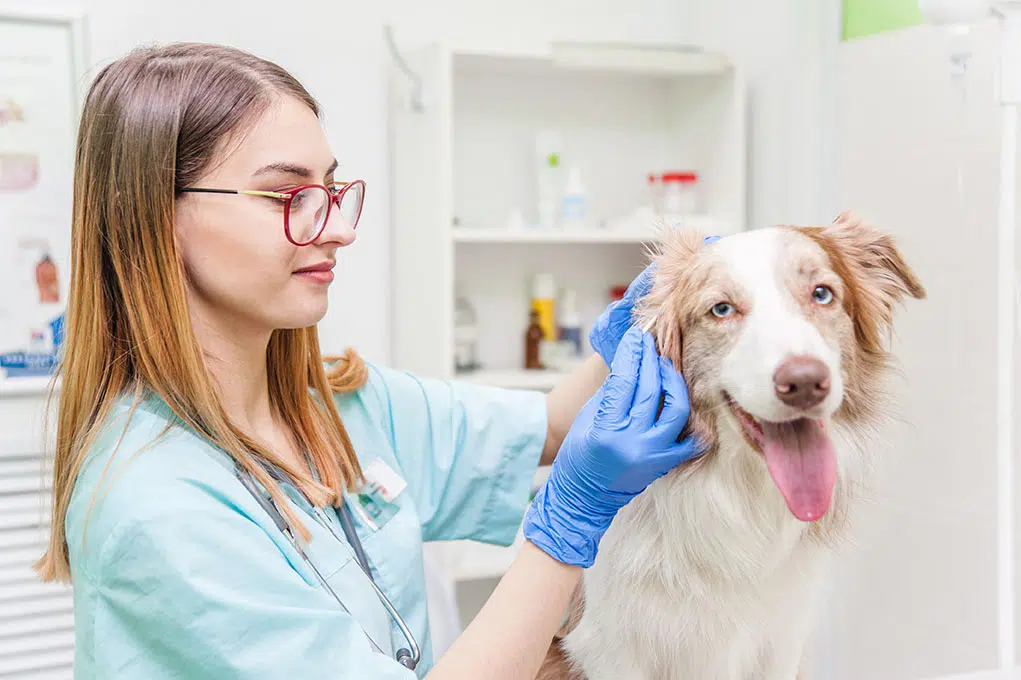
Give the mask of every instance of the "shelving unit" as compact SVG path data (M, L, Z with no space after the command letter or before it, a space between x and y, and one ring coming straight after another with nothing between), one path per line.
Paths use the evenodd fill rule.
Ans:
M746 229L746 104L743 78L725 56L684 47L553 42L542 49L435 45L402 55L414 77L394 65L390 88L393 207L393 273L392 362L396 367L423 375L516 389L548 391L563 377L563 372L522 370L531 278L540 271L552 274L559 287L576 290L583 335L610 300L610 289L626 285L646 266L649 250L666 227L723 235ZM588 210L583 225L542 231L530 226L537 221L536 136L551 129L563 139L563 165L579 167L588 194ZM667 226L650 219L652 199L647 176L668 171L697 171L701 201L699 212ZM455 580L498 578L521 546L498 548L465 542L446 546L446 565ZM477 317L479 371L457 375L454 363L455 300L458 292L471 302ZM417 84L422 108L408 105Z
M746 229L746 120L744 79L725 56L688 47L556 42L539 49L434 45L403 55L421 87L422 111L407 105L415 82L395 66L391 83L393 201L393 363L399 367L433 377L454 378L454 293L459 290L476 309L479 331L478 352L483 371L472 379L494 378L500 386L517 386L523 360L524 333L528 320L529 278L540 272L552 273L560 286L575 289L584 324L590 324L609 301L610 288L627 284L646 264L649 246L659 238L658 227L642 214L652 204L647 175L670 170L693 170L700 175L701 211L670 227L722 234ZM589 194L587 226L543 231L527 226L536 222L536 136L543 130L555 130L563 140L563 165L579 167ZM552 383L539 381L538 390Z

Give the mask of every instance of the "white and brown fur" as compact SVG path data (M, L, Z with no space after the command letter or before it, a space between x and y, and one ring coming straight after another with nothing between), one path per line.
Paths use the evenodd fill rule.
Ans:
M925 290L888 236L845 214L825 228L777 227L735 235L705 246L700 235L684 232L668 234L658 252L654 287L637 312L640 325L651 324L659 348L684 374L693 406L688 428L711 447L705 455L659 479L620 512L603 539L595 564L586 572L561 635L554 643L539 675L540 679L637 680L794 680L797 676L832 551L849 530L850 514L868 478L870 438L886 408L883 387L891 363L887 345L894 308L904 297L924 298ZM725 391L750 414L768 421L793 417L776 396L772 379L777 363L792 354L816 356L827 364L833 377L832 392L820 408L837 450L838 475L830 511L816 522L804 523L793 516L771 478L761 453L753 446L723 396ZM811 293L820 283L831 287L836 296L830 305L816 305ZM734 304L738 312L721 320L708 312L720 300Z

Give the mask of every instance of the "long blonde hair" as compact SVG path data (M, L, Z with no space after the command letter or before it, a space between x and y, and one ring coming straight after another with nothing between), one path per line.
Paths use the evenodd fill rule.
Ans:
M221 405L192 328L186 300L183 269L173 233L175 198L206 170L221 142L258 118L281 95L297 97L319 115L319 105L295 78L277 65L234 48L188 43L136 50L104 68L91 85L80 120L75 166L70 281L64 355L58 370L61 386L58 405L51 527L48 550L34 567L46 581L70 581L65 517L80 468L90 446L118 398L148 392L161 398L182 422L224 450L270 492L306 541L309 534L290 510L278 485L256 461L258 456L284 468L317 506L338 501L343 489L362 481L362 472L331 395L360 388L368 374L363 361L350 349L328 374L324 368L316 327L274 331L269 344L267 361L271 404L308 452L320 483L251 439L232 424Z

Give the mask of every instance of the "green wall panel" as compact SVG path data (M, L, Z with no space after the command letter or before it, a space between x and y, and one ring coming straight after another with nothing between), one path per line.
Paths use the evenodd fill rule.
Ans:
M883 32L920 24L921 18L917 0L843 0L843 36L844 40L868 36Z

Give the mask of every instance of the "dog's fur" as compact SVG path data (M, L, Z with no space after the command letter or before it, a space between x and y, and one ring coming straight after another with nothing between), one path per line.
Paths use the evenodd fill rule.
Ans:
M885 412L884 383L891 364L887 345L895 305L905 297L923 298L926 292L889 237L846 214L824 228L777 227L744 233L704 246L701 235L680 231L666 234L658 253L654 286L637 311L639 325L651 324L659 349L686 377L692 408L688 429L710 447L705 455L667 474L621 510L603 540L595 563L586 573L562 633L552 646L538 678L605 680L795 680L831 551L849 529L849 514L868 478L870 439ZM805 415L824 422L836 449L837 478L828 512L815 522L801 522L789 510L765 463L725 394L745 411L765 421L781 422ZM799 412L778 399L772 378L779 362L793 355L816 357L828 366L833 381L827 398L812 410ZM832 302L820 305L812 296L817 285L826 285L835 293ZM720 301L730 302L736 312L722 319L708 312Z

